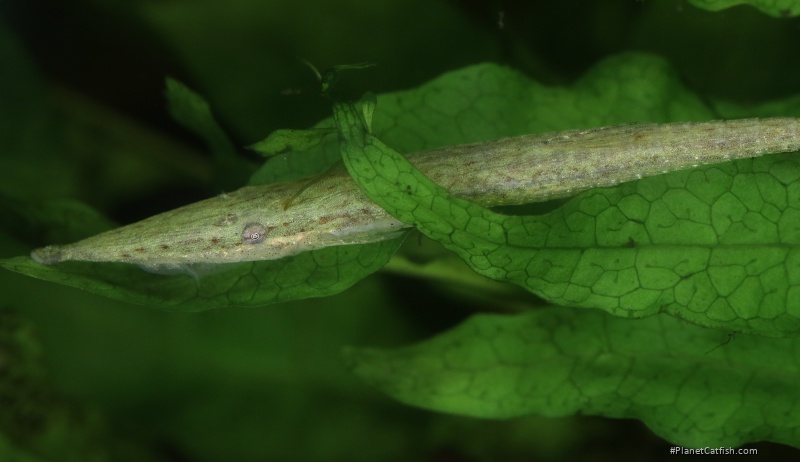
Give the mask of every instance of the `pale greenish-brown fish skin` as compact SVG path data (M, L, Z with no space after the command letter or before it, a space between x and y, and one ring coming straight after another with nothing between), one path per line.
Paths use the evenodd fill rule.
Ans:
M640 124L514 137L450 147L409 155L408 159L427 176L454 194L485 206L516 205L569 196L589 188L609 186L649 176L735 159L800 150L800 118L764 118L690 123ZM320 178L291 202L291 206L284 210L285 205L309 180L248 187L171 211L67 245L35 249L30 256L38 262L50 264L66 261L125 262L154 267L162 265L212 264L278 259L305 251L338 245L361 244L392 238L409 226L396 220L366 197L343 169Z

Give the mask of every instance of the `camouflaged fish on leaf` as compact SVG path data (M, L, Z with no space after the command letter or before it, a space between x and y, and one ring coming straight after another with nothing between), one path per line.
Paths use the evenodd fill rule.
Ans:
M609 186L649 176L735 159L800 150L800 118L768 118L691 123L639 124L513 137L411 154L407 157L420 171L453 194L485 206L516 205L569 196L586 189ZM340 169L309 184L308 180L247 187L155 216L69 245L44 247L31 252L34 259L46 265L71 260L105 262L129 262L149 267L212 264L278 259L306 251L332 246L371 243L395 237L410 226L395 219L365 196L344 170Z

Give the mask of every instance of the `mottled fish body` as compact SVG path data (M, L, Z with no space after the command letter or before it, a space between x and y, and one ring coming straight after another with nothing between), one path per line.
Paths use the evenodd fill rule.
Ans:
M408 159L427 176L455 195L486 206L517 205L568 196L590 188L603 187L654 175L735 159L800 150L800 118L765 118L691 123L639 124L515 137L455 146L409 155ZM68 245L43 247L32 252L34 260L47 264L71 260L103 262L128 262L150 267L279 259L302 252L332 246L375 242L394 237L409 226L398 221L367 198L344 170L340 169L315 181L284 209L284 205L307 184L308 180L248 187L183 207Z

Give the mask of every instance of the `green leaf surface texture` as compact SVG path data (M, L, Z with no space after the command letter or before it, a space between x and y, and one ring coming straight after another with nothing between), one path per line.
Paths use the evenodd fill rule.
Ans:
M550 301L561 305L602 309L616 316L635 318L665 312L703 326L775 336L795 335L800 327L800 269L798 195L800 188L800 162L795 154L767 156L652 177L613 188L598 188L578 195L564 206L542 216L506 216L452 196L424 176L395 151L367 132L355 106L339 104L336 109L344 161L366 194L401 221L413 224L425 234L461 256L475 271L493 279L516 283Z
M0 265L10 270L36 278L51 281L78 288L111 298L173 311L190 312L228 306L257 306L293 300L328 296L345 290L355 282L381 268L396 250L402 240L395 239L362 246L345 246L324 248L279 260L241 263L236 264L182 268L171 274L152 274L130 264L69 262L56 266L44 266L27 257L17 257L0 261Z
M797 334L797 191L800 168L794 154L770 156L703 167L581 193L558 209L540 216L505 216L451 196L418 172L377 133L369 133L357 107L344 104L335 107L344 162L365 193L399 219L408 222L462 257L477 272L495 279L514 282L549 300L564 305L512 316L478 315L457 328L419 345L397 350L347 349L344 356L357 375L404 403L444 412L478 417L507 418L529 415L560 416L579 414L638 419L666 440L689 447L734 446L761 439L798 445L797 338L768 338L746 332L777 337ZM670 111L683 112L684 121L704 117L702 108L686 93L683 102L664 112L655 109L641 120L670 120ZM649 106L661 99L627 81L624 100ZM630 64L628 76L646 75L649 68L637 56L610 62ZM791 105L763 110L770 114L792 114ZM539 106L518 93L517 98L534 113ZM664 98L680 86L664 83ZM582 94L569 102L576 105L592 96ZM604 312L573 307L600 307Z
M531 414L553 417L580 414L639 419L663 438L686 447L737 446L749 441L768 440L794 445L800 444L800 393L796 385L800 377L800 345L797 338L771 339L746 335L727 336L722 332L701 328L663 314L640 320L619 319L599 312L557 307L552 307L517 315L477 315L442 335L412 346L388 351L373 349L345 349L344 356L354 372L378 388L405 403L439 411L488 418L508 418Z

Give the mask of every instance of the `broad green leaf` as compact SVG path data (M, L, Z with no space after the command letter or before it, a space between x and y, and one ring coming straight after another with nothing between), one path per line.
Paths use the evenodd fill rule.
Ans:
M776 17L793 17L800 14L800 4L795 0L688 0L694 6L712 11L718 11L738 5L751 5L766 14Z
M208 268L187 268L184 274L165 275L148 273L130 264L69 262L51 266L41 265L26 256L0 260L0 266L36 278L60 283L119 300L176 311L196 311L225 306L256 306L298 299L328 296L343 291L359 280L381 268L401 243L401 238L367 245L332 247L305 253L279 260L242 263Z
M532 414L555 417L577 414L640 419L659 435L673 443L689 447L737 446L747 442L765 440L800 446L800 354L800 338L774 339L742 334L734 336L688 324L663 314L640 320L621 319L598 312L554 307L512 316L477 315L453 329L416 345L389 351L350 347L343 354L353 372L402 402L437 411L486 418L509 418Z
M614 315L631 318L665 312L704 326L773 336L796 335L800 329L800 309L796 298L800 291L800 237L795 198L800 190L800 159L795 155L774 155L652 177L613 188L600 188L578 195L566 205L543 216L506 216L453 196L415 169L405 158L369 133L359 111L354 105L340 104L333 107L340 130L341 150L345 164L365 194L402 222L411 224L462 257L476 272L497 280L515 283L556 304L602 309Z
M636 122L657 122L707 120L715 116L698 96L686 91L672 68L661 58L643 54L622 54L600 62L569 88L546 86L527 77L516 70L490 63L475 65L445 74L415 89L378 95L372 131L386 143L402 153L421 151L449 145L487 140L501 137ZM307 151L281 154L269 159L250 179L249 184L262 184L300 178L324 171L340 159L337 138L332 136ZM327 128L335 126L331 117L315 124L314 128Z

